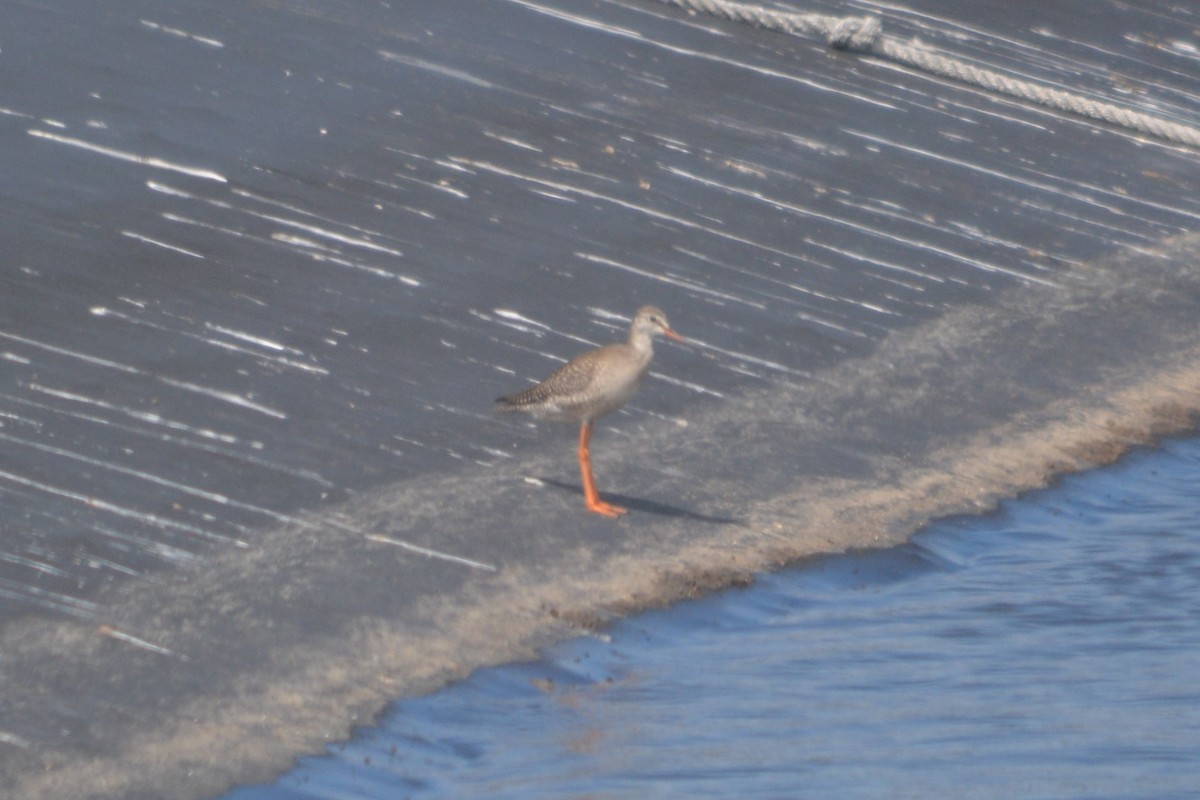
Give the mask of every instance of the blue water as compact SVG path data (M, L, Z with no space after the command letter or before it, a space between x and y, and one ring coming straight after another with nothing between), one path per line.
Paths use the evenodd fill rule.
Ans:
M308 758L272 786L240 788L226 800L429 798L1189 798L1200 797L1200 440L1186 440L1135 453L1113 467L1067 478L1060 485L1003 505L995 515L938 522L903 548L826 558L760 578L756 585L621 622L605 635L586 637L556 646L539 662L485 670L430 697L398 702L380 723L322 757Z

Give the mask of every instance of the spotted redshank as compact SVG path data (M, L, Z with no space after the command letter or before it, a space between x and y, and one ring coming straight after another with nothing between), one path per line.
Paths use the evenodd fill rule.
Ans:
M687 341L670 328L665 313L653 306L644 306L638 310L632 321L626 342L608 345L582 353L559 368L541 383L527 389L499 398L496 402L499 411L524 411L538 418L581 423L578 455L587 510L610 517L626 513L627 509L602 501L596 488L591 466L589 446L595 420L618 410L635 394L647 372L653 356L652 338L659 334L680 342Z

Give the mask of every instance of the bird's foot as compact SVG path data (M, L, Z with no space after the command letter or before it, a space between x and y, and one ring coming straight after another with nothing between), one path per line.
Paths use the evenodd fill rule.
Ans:
M610 518L616 518L628 512L628 509L597 499L586 501L586 507L588 511L606 516Z

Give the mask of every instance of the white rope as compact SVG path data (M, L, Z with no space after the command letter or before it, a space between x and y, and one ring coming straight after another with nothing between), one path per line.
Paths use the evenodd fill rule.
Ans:
M658 0L669 5L793 35L824 38L834 48L880 57L933 74L1055 109L1152 135L1165 140L1200 148L1200 130L1125 107L1015 78L950 57L941 55L926 47L882 34L882 22L876 17L846 17L778 11L755 5L724 0Z

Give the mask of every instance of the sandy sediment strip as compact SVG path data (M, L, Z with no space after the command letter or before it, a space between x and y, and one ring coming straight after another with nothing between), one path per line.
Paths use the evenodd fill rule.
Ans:
M0 641L1 787L5 796L28 798L200 798L241 782L265 780L374 717L391 698L430 691L480 666L531 656L537 647L610 618L751 579L755 572L807 556L900 542L933 518L992 509L997 500L1044 484L1055 475L1109 462L1133 446L1190 428L1200 404L1200 239L1189 237L1163 243L1155 252L1124 253L1066 276L1062 288L1023 288L887 339L870 357L842 364L804 387L751 394L694 409L686 429L663 425L596 455L617 499L635 512L618 523L583 517L576 493L523 480L562 474L570 462L542 461L405 482L356 499L295 526L261 532L248 551L230 551L157 582L122 586L103 598L105 623L30 620L9 626Z

